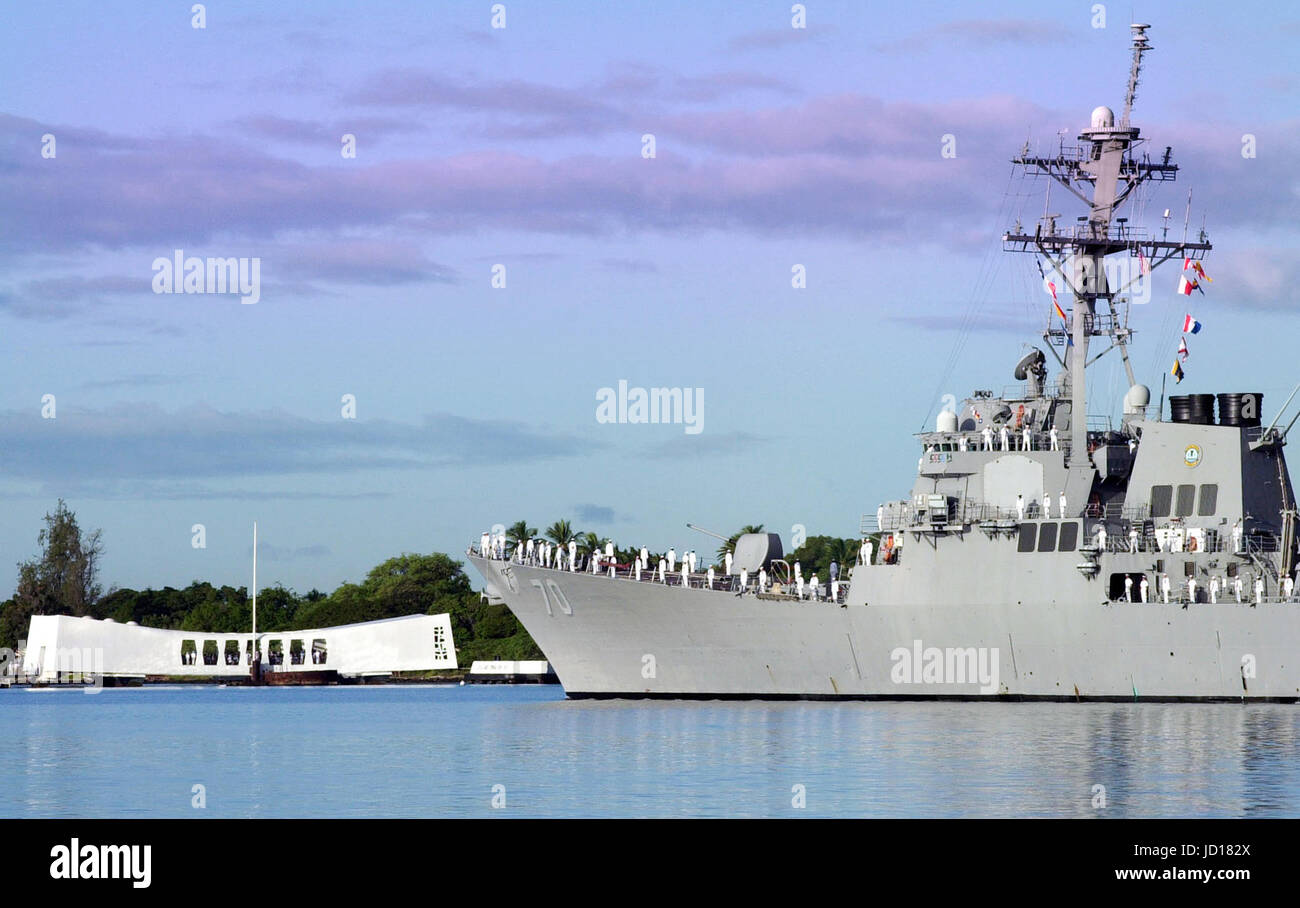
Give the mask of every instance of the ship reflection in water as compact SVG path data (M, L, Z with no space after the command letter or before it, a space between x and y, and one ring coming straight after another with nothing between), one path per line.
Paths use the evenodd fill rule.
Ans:
M92 697L75 690L0 692L10 757L0 764L0 816L213 817L801 817L1192 817L1293 816L1300 813L1300 709L1278 704L1119 704L566 701L557 687L422 687L279 689L195 687L106 690ZM206 808L192 807L195 784L204 785ZM496 785L504 786L505 808L491 807Z

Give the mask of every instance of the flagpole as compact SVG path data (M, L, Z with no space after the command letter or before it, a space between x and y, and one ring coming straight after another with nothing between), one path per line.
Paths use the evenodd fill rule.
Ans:
M1163 421L1163 409L1165 398L1165 392L1168 374L1164 373L1162 376L1162 386L1160 400L1160 407L1157 421Z
M253 527L253 557L252 598L252 629L254 649L256 653L258 648L256 634L257 636L257 524L255 520Z

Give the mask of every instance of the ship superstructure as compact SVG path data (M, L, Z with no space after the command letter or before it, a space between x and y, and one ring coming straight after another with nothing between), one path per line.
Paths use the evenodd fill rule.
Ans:
M1013 163L1066 188L1087 210L1068 228L1048 213L1030 230L1018 223L1001 237L1005 250L1034 253L1060 277L1060 300L1042 338L1012 369L1017 385L1001 391L977 391L918 436L920 460L910 497L884 504L862 519L863 554L845 584L796 584L774 538L741 539L733 572L659 571L657 565L567 564L489 546L472 546L468 557L485 576L488 594L506 602L543 649L570 696L1296 700L1300 694L1300 604L1295 600L1296 506L1283 451L1289 426L1262 423L1262 395L1249 392L1173 396L1169 421L1136 376L1129 358L1128 288L1166 262L1199 263L1212 248L1206 233L1176 241L1128 226L1122 206L1146 182L1175 180L1178 170L1169 147L1152 159L1130 119L1145 52L1151 49L1145 25L1133 25L1132 62L1121 116L1098 106L1077 142L1046 158L1022 152ZM1120 420L1088 415L1087 367L1114 350L1122 359L1129 383Z

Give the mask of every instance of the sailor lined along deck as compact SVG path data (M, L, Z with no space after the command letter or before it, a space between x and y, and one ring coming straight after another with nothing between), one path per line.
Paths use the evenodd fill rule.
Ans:
M1042 341L1011 368L1017 385L999 392L977 390L918 437L920 460L911 493L862 519L863 553L845 577L803 579L786 560L774 534L743 535L720 568L614 562L612 550L580 564L573 549L535 551L486 535L467 554L486 580L488 595L508 605L545 652L570 697L934 698L1295 700L1300 697L1300 625L1295 594L1296 508L1283 450L1290 424L1263 421L1262 395L1242 390L1172 396L1169 418L1133 372L1127 289L1169 260L1179 262L1189 287L1209 279L1201 262L1212 247L1203 229L1191 240L1149 235L1117 215L1139 186L1179 175L1169 148L1152 158L1130 118L1148 38L1146 25L1133 25L1132 60L1122 114L1098 106L1076 140L1048 158L1022 152L1013 163L1063 186L1087 207L1074 226L1063 227L1049 214L1030 229L1018 223L1001 237L1006 251L1029 252L1054 270L1042 279L1053 300ZM1122 359L1129 386L1119 417L1089 415L1087 367L1112 351ZM1172 375L1180 380L1199 321L1186 315ZM1140 262L1132 281L1112 280L1109 257Z

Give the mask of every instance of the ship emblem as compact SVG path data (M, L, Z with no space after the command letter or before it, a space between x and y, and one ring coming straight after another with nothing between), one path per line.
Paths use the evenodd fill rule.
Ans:
M1197 445L1194 444L1187 446L1184 455L1184 461L1187 466L1192 467L1196 467L1201 462L1202 454L1201 448Z

